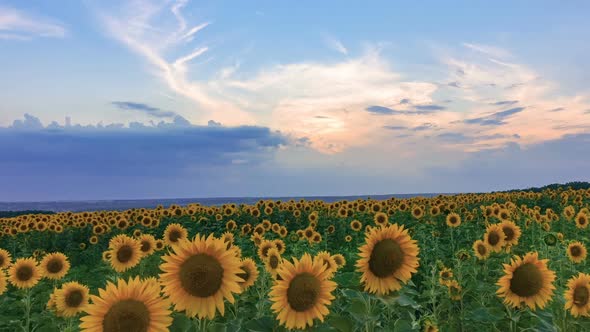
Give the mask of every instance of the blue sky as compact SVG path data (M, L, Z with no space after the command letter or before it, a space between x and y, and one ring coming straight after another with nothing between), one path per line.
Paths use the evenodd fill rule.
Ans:
M66 1L57 4L44 1L0 1L0 201L27 200L225 196L370 194L425 192L487 191L575 180L590 180L587 170L590 165L590 75L587 15L590 4L584 1L526 1L512 2L426 1L420 2L374 1L369 4L337 1L290 3L267 1Z

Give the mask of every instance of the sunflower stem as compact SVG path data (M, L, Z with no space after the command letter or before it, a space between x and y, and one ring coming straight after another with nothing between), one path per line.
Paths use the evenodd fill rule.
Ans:
M30 330L30 321L31 301L31 289L27 288L25 292L25 324L24 328L23 328L25 332L29 332Z

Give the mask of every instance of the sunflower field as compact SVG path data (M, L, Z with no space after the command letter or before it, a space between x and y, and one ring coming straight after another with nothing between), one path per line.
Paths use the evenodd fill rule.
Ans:
M558 188L535 192L492 193L379 200L371 199L335 202L262 200L253 205L228 204L221 206L190 205L111 211L25 215L0 219L0 331L105 331L109 332L210 331L280 331L297 330L334 331L590 331L590 267L587 256L590 215L590 191Z

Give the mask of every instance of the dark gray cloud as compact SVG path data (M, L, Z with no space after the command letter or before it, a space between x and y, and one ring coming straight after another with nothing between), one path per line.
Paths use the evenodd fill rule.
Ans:
M410 102L410 100L406 98L402 99L401 99L399 103L400 104L409 104Z
M163 110L159 108L147 105L148 104L134 102L124 101L112 101L111 104L122 110L130 110L139 111L158 118L169 118L176 117L177 113L170 111Z
M366 108L365 110L368 112L379 115L402 115L400 114L409 115L422 115L434 113L434 109L414 110L396 110L382 106L374 105Z
M560 108L555 108L551 110L548 111L550 112L558 112L563 111L566 109L562 107L558 107Z
M232 164L236 162L256 164L272 158L273 152L281 145L289 145L290 139L265 127L248 126L226 127L211 121L208 126L196 126L179 117L169 123L161 122L155 126L146 126L140 123L131 123L128 128L118 124L103 126L58 126L38 127L39 120L29 115L25 120L7 128L0 128L0 173L5 176L17 176L40 175L48 177L59 175L90 175L113 176L159 175L171 173L182 173L190 169L209 168Z
M461 86L459 82L451 82L446 85L457 88L460 88Z
M435 111L447 109L446 108L445 106L437 105L431 104L433 105L416 105L415 108L422 111Z
M402 126L384 126L383 128L391 130L405 130L410 128L403 126Z
M490 105L499 106L510 106L518 103L518 101L516 100L508 100L504 101L500 101L492 103L490 103Z
M470 119L464 120L464 123L469 124L477 124L483 126L497 126L502 125L507 123L504 120L517 113L521 112L526 108L522 107L517 107L505 111L497 112L485 117L481 117Z
M442 133L436 136L440 140L444 142L453 143L475 143L475 142L502 138L507 139L519 139L520 135L516 134L510 135L497 134L489 135L466 135L462 133L458 132L445 132L447 133Z

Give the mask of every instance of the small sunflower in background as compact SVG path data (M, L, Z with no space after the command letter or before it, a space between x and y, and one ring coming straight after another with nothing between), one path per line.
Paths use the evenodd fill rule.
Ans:
M581 242L577 241L569 244L567 248L567 253L569 260L575 263L579 263L584 262L587 256L587 250L585 246Z
M581 211L576 215L575 219L575 223L577 228L583 229L587 228L589 220L588 215L582 211Z
M462 296L462 288L459 283L455 280L450 280L447 284L449 296L451 299L456 301L461 300Z
M184 227L179 224L175 223L170 223L166 228L164 232L163 239L167 245L172 247L182 240L186 240L188 237L188 231Z
M439 273L439 282L441 285L448 286L453 280L453 272L450 268L446 267L444 267Z
M555 287L553 283L556 278L555 272L548 269L547 265L548 259L539 260L537 252L529 252L524 257L516 256L512 259L510 264L504 264L504 274L496 284L500 287L496 293L503 299L505 303L513 307L519 307L523 303L533 310L537 308L543 309L551 299Z
M567 287L564 294L565 302L565 309L570 311L571 315L574 317L584 316L582 317L590 317L590 275L584 273L580 273L568 280Z
M331 294L336 288L337 284L328 278L329 273L325 269L321 261L312 259L310 255L306 253L300 260L293 258L293 263L286 261L281 265L278 272L280 279L275 281L269 294L272 303L271 308L277 315L277 320L288 329L304 329L308 327L312 327L314 319L318 319L323 322L325 317L330 313L328 307L335 297Z
M243 292L250 287L255 283L257 279L259 274L257 266L254 260L249 258L242 259L240 268L245 272L236 274L237 276L243 280L238 282Z
M313 260L319 260L326 268L327 273L328 271L328 277L331 278L338 268L338 265L330 253L326 251L322 251L318 253L317 253Z
M282 258L279 252L276 248L276 247L268 250L267 258L264 260L265 264L266 271L270 273L273 278L276 277L278 268L282 261Z
M386 226L389 222L389 218L387 214L383 212L379 212L374 215L374 221L376 225L381 226Z
M461 216L456 213L449 213L446 218L446 222L447 226L455 228L456 227L460 226L461 222Z
M143 258L149 256L155 252L156 248L156 240L154 236L149 234L141 234L138 239L138 241L140 245L140 250L142 254Z
M520 227L518 226L513 222L509 220L505 220L500 223L500 226L505 235L504 242L505 240L505 245L509 245L512 246L517 245L522 232L521 231Z
M5 269L9 267L11 263L11 255L7 250L0 248L0 270L3 269Z
M478 240L476 241L475 241L472 247L475 255L479 260L483 260L487 259L490 255L490 248L488 244L482 240Z

